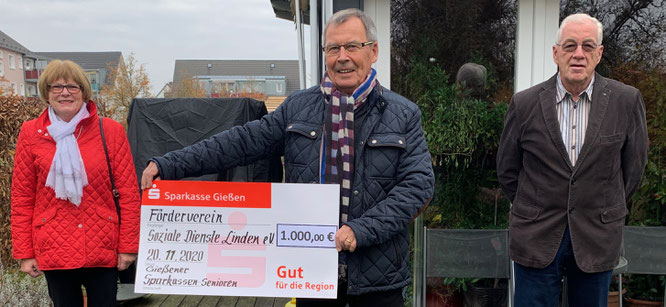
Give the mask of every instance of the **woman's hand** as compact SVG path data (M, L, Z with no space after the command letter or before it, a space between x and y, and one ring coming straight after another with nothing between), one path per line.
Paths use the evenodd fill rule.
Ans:
M136 260L137 254L133 254L122 253L118 254L118 262L117 269L120 271L127 269L132 263Z
M37 277L43 274L43 272L38 269L37 262L35 258L31 258L27 259L21 259L20 262L20 270L25 273L32 277Z

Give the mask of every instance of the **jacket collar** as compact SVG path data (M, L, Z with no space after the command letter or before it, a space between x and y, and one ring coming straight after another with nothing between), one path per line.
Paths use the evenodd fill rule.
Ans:
M572 96L574 95L568 91L567 90L564 86L559 73L557 73L556 83L557 93L557 100L556 100L558 104L561 103L567 94L568 94ZM580 97L584 94L591 98L592 96L594 83L596 78L596 72L595 75L590 82L586 88L580 93L578 93Z
M584 161L591 147L594 140L597 136L607 109L610 90L607 89L608 80L595 72L595 82L593 86L593 92L595 93L592 97L591 106L585 140L575 167L571 163L563 141L557 117L556 105L557 89L557 73L545 82L541 84L542 90L539 95L539 101L546 126L552 141L563 159L574 173Z
M372 107L376 106L380 111L381 114L385 108L387 107L387 102L384 98L383 93L384 89L378 82L377 84L368 97L368 101L366 102L369 102Z
M546 126L551 139L567 166L571 169L573 169L562 138L557 117L556 105L557 101L557 88L556 90L557 75L555 75L542 84L542 90L539 94L539 101Z

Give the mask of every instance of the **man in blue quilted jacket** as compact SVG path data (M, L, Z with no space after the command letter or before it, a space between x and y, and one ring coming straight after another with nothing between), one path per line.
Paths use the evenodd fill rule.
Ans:
M432 197L434 181L431 160L421 125L421 113L415 104L379 85L375 70L370 66L377 60L378 50L376 29L371 19L360 10L348 8L333 15L324 29L323 46L327 69L321 84L292 94L273 112L262 118L220 133L199 143L151 159L142 176L142 188L148 188L156 178L171 180L213 173L275 155L284 155L286 183L325 183L340 184L340 227L335 236L339 257L339 287L337 300L297 299L297 306L403 306L402 288L410 283L409 256L409 223L423 205Z

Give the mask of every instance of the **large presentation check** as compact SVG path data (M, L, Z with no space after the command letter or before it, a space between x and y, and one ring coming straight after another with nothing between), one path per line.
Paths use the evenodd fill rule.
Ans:
M241 296L295 297L312 298L336 298L338 258L334 240L339 220L339 185L222 182L173 181L157 180L143 195L141 210L141 227L135 291L141 293Z

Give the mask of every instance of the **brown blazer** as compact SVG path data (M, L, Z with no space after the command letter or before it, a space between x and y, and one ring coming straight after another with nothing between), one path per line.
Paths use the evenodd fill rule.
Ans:
M627 213L626 203L638 187L646 162L648 142L644 103L640 92L635 88L596 74L588 123L585 140L575 166L572 166L561 136L556 110L556 75L540 84L515 94L505 117L505 124L500 143L497 161L498 179L505 194L512 203L509 229L511 258L519 264L530 267L544 268L552 262L560 245L567 224L569 225L574 255L579 268L586 272L598 272L613 269L619 259L622 242L623 227Z

